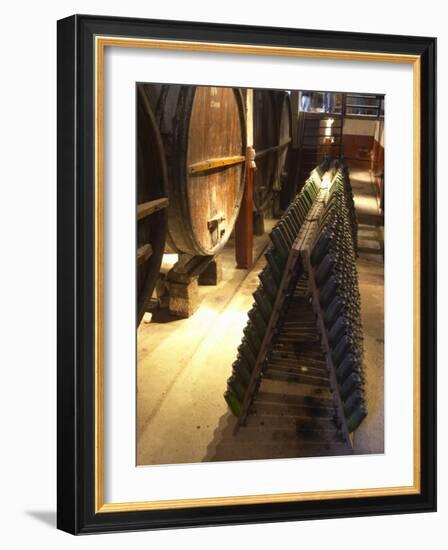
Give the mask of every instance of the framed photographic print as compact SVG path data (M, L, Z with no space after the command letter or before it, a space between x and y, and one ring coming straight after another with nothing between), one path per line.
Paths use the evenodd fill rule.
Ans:
M73 534L145 529L434 511L436 507L436 425L435 68L436 40L430 38L75 15L58 22L58 527Z

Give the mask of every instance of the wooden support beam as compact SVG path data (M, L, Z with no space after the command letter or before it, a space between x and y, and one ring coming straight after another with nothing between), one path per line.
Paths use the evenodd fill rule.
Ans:
M351 104L346 104L346 108L350 108L369 109L373 110L371 109L377 110L379 109L379 105L352 104L350 103Z
M205 172L213 170L219 168L227 166L231 166L242 163L246 160L244 156L239 155L237 156L232 156L209 159L189 165L188 170L189 174L193 174Z
M246 175L245 186L242 198L241 205L235 225L235 246L236 266L240 269L251 269L253 266L253 178L254 168L252 167L253 161L248 159L253 157L253 148L247 147Z
M291 104L292 124L291 128L292 140L292 148L296 149L299 145L298 126L299 102L299 91L292 91L290 96Z
M137 220L140 220L149 216L155 212L164 208L168 207L168 198L164 197L164 198L157 199L143 203L137 205Z
M271 153L279 150L287 146L292 140L292 138L287 138L286 140L279 144L262 150L257 151L255 157L256 159L261 158Z
M211 256L192 256L187 254L179 255L179 260L167 274L167 279L172 282L185 284L189 284L192 280L196 278L207 268L210 263L214 261L215 257Z
M141 265L149 259L152 255L152 247L150 244L146 244L144 245L143 245L137 249L137 266Z

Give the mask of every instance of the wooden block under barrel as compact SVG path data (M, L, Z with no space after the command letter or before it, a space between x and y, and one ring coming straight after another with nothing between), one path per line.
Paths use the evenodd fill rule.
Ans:
M217 257L208 264L203 271L199 274L198 281L199 285L217 285L222 280L223 276L222 261L220 257Z
M169 284L169 313L177 317L188 318L198 309L200 302L198 292L198 282L196 278L187 283L182 283L170 281Z

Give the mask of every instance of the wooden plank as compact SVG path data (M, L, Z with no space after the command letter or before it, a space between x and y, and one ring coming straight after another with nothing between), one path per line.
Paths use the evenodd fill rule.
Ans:
M273 458L287 458L310 457L342 455L348 454L347 448L343 443L323 442L318 443L314 442L301 441L295 437L294 442L283 442L280 446L278 442L270 442L270 445L264 444L260 453L259 439L260 435L266 434L266 429L260 426L259 430L250 430L252 436L252 440L238 440L237 444L233 443L232 447L227 447L226 450L225 460L241 460L258 459L268 457ZM245 430L244 437L249 430ZM257 443L255 446L254 441Z
M293 384L305 384L309 386L322 387L327 387L328 383L325 378L320 378L300 373L285 372L285 371L281 369L272 368L268 368L263 371L263 377L266 379L281 381L287 382Z
M191 257L187 255L182 257L167 274L167 279L170 281L185 284L189 284L194 279L200 275L216 257L212 256L195 256Z
M323 358L320 343L312 348L309 355L308 350L301 343L299 348L302 352L302 356L295 356L292 351L288 356L284 357L276 355L274 354L278 353L277 349L273 348L272 351L270 350L269 360L275 361L278 359L289 360L294 361L298 363L311 366L322 367L325 363ZM316 356L317 351L318 353L319 351L321 358L320 362L315 362L317 361L312 359ZM279 350L281 354L284 351Z
M278 416L271 414L264 415L260 414L258 415L250 415L247 420L247 427L255 427L262 426L266 429L292 429L296 430L298 428L301 430L305 429L314 430L338 432L332 418L319 418L290 416Z
M292 91L290 96L291 102L292 124L291 132L292 134L292 147L296 150L299 146L298 124L299 102L299 91Z
M276 361L271 359L265 368L264 372L270 371L277 372L281 372L285 374L301 375L312 376L318 378L326 378L326 369L321 367L320 368L312 367L305 365L300 366L300 362L276 360Z
M246 147L253 147L254 141L254 122L253 99L253 89L247 89L246 92L246 143Z
M331 399L317 398L313 398L309 396L281 394L261 388L255 397L254 404L261 403L276 403L282 406L291 405L300 405L312 407L322 407L331 409L332 403Z
M146 262L152 255L152 248L150 244L145 244L137 249L137 266L139 266Z
M249 147L247 149L246 176L245 187L242 198L240 210L235 225L235 256L237 269L251 269L253 266L253 197L254 175L254 169L252 166L253 161L251 160L253 153L253 148Z
M326 407L325 404L317 404L313 406L300 402L284 404L270 401L256 401L251 405L249 419L252 415L260 416L287 417L292 418L313 419L322 418L332 420L334 415L334 409L333 404L330 400Z
M384 115L380 114L381 115L364 115L356 114L346 113L345 117L346 119L357 120L376 120L380 121L384 120Z
M241 155L235 155L237 156L232 156L209 159L188 165L188 170L189 174L201 173L224 167L228 167L239 164L243 163L245 161L245 157Z
M157 199L139 204L137 206L137 220L140 220L149 216L155 212L164 208L168 207L168 198L164 197L164 198Z
M379 105L371 105L353 104L346 104L346 108L350 108L369 109L373 109L377 110L379 109Z
M262 150L258 150L255 155L257 159L261 158L273 152L275 152L287 146L292 140L292 138L288 138L283 142L279 144Z

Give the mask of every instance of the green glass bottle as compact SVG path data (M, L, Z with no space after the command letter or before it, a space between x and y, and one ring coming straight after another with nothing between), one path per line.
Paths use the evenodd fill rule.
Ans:
M344 404L344 413L346 418L349 418L355 409L357 407L364 404L365 399L364 397L364 393L361 389L357 389L351 393L347 398Z
M289 252L289 248L287 244L284 240L278 228L273 228L269 235L271 241L277 253L284 259L288 258Z
M356 407L350 416L347 421L347 428L350 433L354 432L365 418L367 415L367 408L365 404L361 404Z
M362 385L362 381L360 376L354 373L351 373L344 382L342 386L340 386L340 394L343 400L346 400L353 390L357 389L361 389Z
M249 318L252 322L256 328L261 340L264 336L267 328L267 324L259 310L258 304L254 304L248 313Z
M247 387L250 381L251 376L251 372L246 368L242 362L237 359L233 362L232 368L233 374L241 379L242 383L244 387Z
M338 367L336 368L336 372L339 383L343 383L345 380L351 373L356 371L359 364L354 355L350 353L344 359Z
M254 355L257 356L261 345L261 340L256 330L251 321L250 321L243 330L245 336Z
M239 352L237 355L236 363L237 361L240 366L250 372L252 372L253 368L254 365L250 363L247 359L243 354Z
M224 393L224 397L232 413L233 414L238 417L239 416L241 412L241 408L242 404L232 391L228 390Z
M266 251L265 256L270 267L272 271L273 276L277 284L280 284L282 277L283 266L282 265L278 265L277 260L273 252L272 248L270 248Z
M324 229L318 238L316 243L313 248L311 255L311 261L313 265L317 265L321 262L329 247L331 242L332 237L331 233Z
M263 288L270 294L272 298L276 299L275 298L277 294L278 286L273 277L272 272L269 266L265 266L258 276L263 285Z
M254 368L256 362L256 358L253 353L247 341L246 337L242 337L241 344L237 347L239 353L246 359L250 366L251 370Z
M236 374L232 374L230 378L228 380L228 386L229 388L236 397L242 402L244 398L246 388L244 386L241 382L241 380L234 375Z
M287 221L282 219L277 226L278 229L282 235L284 240L288 247L288 249L290 249L295 239L295 235L291 228L288 224Z
M258 288L253 294L255 301L259 308L259 310L263 317L266 323L268 323L272 313L273 301L269 299L268 295L263 288Z

